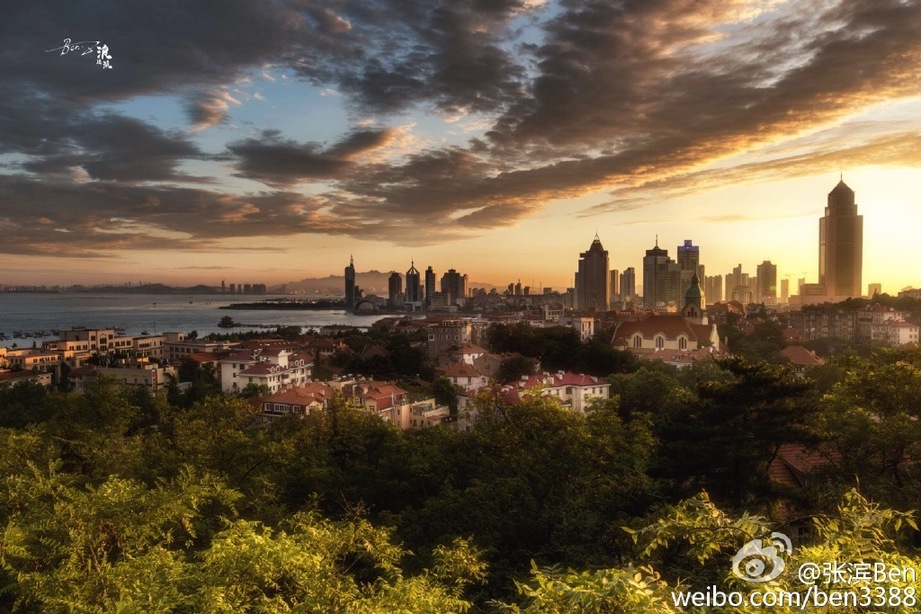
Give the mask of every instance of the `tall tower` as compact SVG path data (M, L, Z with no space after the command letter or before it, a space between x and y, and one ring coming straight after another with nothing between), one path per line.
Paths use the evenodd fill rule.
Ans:
M415 305L411 309L415 309L417 303L421 303L422 299L420 276L419 272L414 266L414 261L411 261L411 268L405 273L406 281L405 301L408 303L412 303Z
M352 256L350 256L350 263L344 270L344 279L345 307L346 311L351 311L355 308L356 298L355 269Z
M863 216L857 214L854 191L845 184L842 179L828 195L824 217L819 220L819 283L825 285L825 294L830 297L841 298L862 296L862 258Z
M596 234L589 250L580 254L576 284L577 309L603 312L608 310L610 303L609 272L609 254L603 247L597 234Z
M402 307L403 302L402 281L403 283L402 277L399 273L393 272L388 279L388 302L391 307Z
M622 301L627 302L632 302L636 294L635 268L629 267L620 274L620 296Z
M430 265L425 272L424 283L425 305L427 308L431 308L432 299L436 291L436 276L433 269Z
M669 288L669 263L674 264L669 257L667 251L659 247L656 237L656 244L652 249L646 250L646 254L643 260L643 301L646 308L655 309L657 302L668 302Z
M755 302L771 305L777 303L777 266L767 260L756 267L757 275Z

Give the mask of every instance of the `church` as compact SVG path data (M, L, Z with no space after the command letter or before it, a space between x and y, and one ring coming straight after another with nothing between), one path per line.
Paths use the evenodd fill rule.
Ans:
M704 308L704 298L697 275L695 274L685 295L684 306L679 314L651 315L640 321L622 323L616 328L612 341L614 347L621 350L628 350L638 355L649 356L661 351L683 351L692 352L709 347L711 352L720 349L720 342L716 324L709 324Z

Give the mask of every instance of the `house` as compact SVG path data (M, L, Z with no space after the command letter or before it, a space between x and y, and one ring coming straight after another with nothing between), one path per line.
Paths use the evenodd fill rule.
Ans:
M487 385L489 378L478 371L473 365L466 362L455 362L444 369L443 375L452 381L456 386L460 386L466 391L481 388Z
M308 382L308 383L279 392L261 400L260 407L260 418L264 423L283 416L290 415L305 416L320 411L324 411L328 408L330 400L335 396L335 390L327 384L320 382Z
M281 344L272 342L261 345L250 343L248 348L237 351L219 361L222 392L231 392L243 389L249 384L264 385L274 394L283 388L300 386L308 382L312 374L312 358L304 353L293 351L291 343Z
M577 413L584 414L590 402L595 398L607 399L610 395L610 383L594 376L560 371L554 374L544 373L540 375L524 376L516 382L496 388L498 396L507 402L514 404L527 397L535 395L556 398L563 407ZM468 431L476 417L476 411L473 405L474 399L484 388L462 392L458 397L458 428Z
M787 358L793 366L795 374L804 378L806 369L812 366L824 364L825 361L813 352L802 346L798 345L791 345L780 351L781 355Z

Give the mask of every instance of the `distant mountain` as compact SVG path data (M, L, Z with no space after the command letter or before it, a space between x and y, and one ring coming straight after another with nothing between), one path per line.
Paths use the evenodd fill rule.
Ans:
M163 284L156 283L134 286L108 286L86 287L84 291L98 293L129 294L194 294L198 295L207 294L220 294L220 289L200 284L192 287L185 288L168 286Z
M306 278L299 281L290 282L286 284L288 293L298 293L313 294L321 296L344 296L344 275L331 275L323 278ZM375 294L379 296L387 296L389 289L389 277L394 271L383 272L375 270L365 272L356 272L356 284L367 294ZM476 282L470 282L469 287L492 289L497 287L491 284ZM421 283L424 283L424 271L420 271ZM405 290L405 273L400 272L404 285ZM436 279L436 283L440 283L440 273Z

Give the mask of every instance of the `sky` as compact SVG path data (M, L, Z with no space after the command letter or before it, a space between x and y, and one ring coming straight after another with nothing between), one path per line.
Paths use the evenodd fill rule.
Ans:
M891 294L908 285L919 285L921 210L921 0L339 0L53 1L10 3L0 28L0 284L159 283L277 283L341 273L351 255L360 270L457 269L477 282L565 288L597 232L614 268L641 270L643 253L657 242L673 256L686 238L699 245L707 274L724 274L740 263L750 275L764 259L777 264L780 278L817 280L818 225L828 194L841 178L853 189L864 221L864 284L878 282Z

